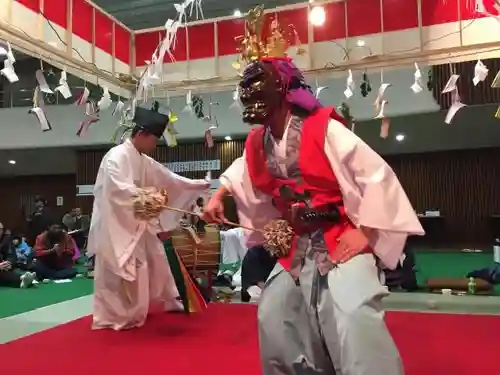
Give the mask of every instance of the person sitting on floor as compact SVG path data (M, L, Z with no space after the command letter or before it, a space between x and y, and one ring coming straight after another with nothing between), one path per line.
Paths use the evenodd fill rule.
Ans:
M16 267L22 270L29 271L33 270L33 261L34 255L32 247L27 244L25 237L17 235L12 237L12 250L16 257Z
M35 274L30 272L20 273L15 271L14 266L16 262L15 257L11 250L10 241L10 233L8 230L4 230L3 224L0 222L0 286L9 287L17 287L26 288L32 285Z
M44 232L37 237L34 249L37 260L35 268L38 279L50 279L54 280L61 279L70 279L76 277L77 272L73 265L73 257L75 253L76 245L74 241L63 229L61 225L57 224L53 224Z
M241 297L242 302L250 302L252 297L251 293L249 293L249 289L256 286L262 290L276 265L277 261L276 257L272 256L270 252L266 250L261 244L248 249L242 262L241 271L242 284ZM260 296L260 290L256 293Z

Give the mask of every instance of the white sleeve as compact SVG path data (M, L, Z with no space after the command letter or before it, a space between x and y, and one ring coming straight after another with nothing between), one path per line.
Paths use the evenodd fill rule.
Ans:
M386 265L392 267L396 265L405 243L408 235L424 235L423 229L406 194L392 168L370 147L342 124L335 120L330 120L325 145L325 151L342 191L346 212L355 225L376 229L376 238L370 239L374 250L386 258Z

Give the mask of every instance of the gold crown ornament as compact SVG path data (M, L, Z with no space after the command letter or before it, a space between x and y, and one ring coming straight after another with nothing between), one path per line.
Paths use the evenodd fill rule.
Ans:
M245 18L245 32L244 36L239 36L234 39L241 45L238 49L240 55L237 61L232 65L236 69L241 69L241 62L248 64L254 61L260 60L264 58L286 58L289 45L282 32L279 27L278 20L274 19L271 23L270 28L270 35L264 40L263 35L264 21L265 17L263 5L259 5L248 12ZM303 54L299 47L298 54Z

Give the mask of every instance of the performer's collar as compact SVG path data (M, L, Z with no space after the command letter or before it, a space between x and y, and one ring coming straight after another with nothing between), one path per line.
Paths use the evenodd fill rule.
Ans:
M132 140L131 139L127 139L125 142L125 144L129 147L133 148L138 154L139 152L139 156L140 155L144 154L140 152L135 146Z

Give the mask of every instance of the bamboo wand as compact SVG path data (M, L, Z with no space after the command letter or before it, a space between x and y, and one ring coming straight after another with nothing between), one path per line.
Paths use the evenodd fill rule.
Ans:
M226 220L222 221L222 223L236 227L237 227L252 231L255 231L263 233L264 231L260 229L253 228L241 225L231 221ZM182 213L201 218L201 215L194 212L184 210L165 205L165 206L162 207L168 210Z

